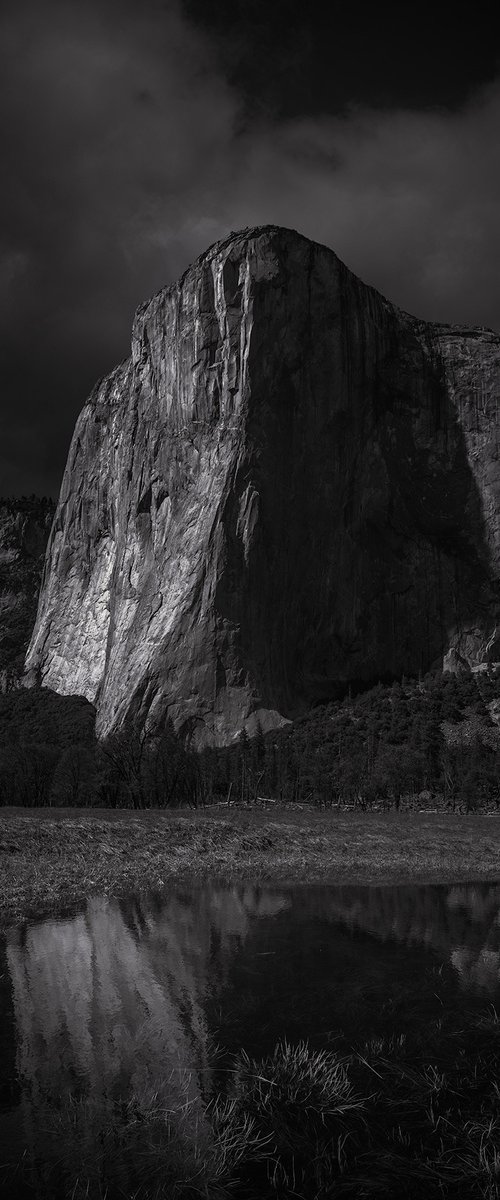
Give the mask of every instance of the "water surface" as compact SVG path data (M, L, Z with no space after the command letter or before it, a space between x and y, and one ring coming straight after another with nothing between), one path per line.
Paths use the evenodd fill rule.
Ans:
M217 1079L240 1046L254 1056L270 1052L279 1038L308 1039L314 1047L335 1046L341 1037L352 1047L372 1036L419 1027L445 1009L460 1018L464 1010L500 1003L500 885L473 884L456 886L402 886L198 887L123 901L93 898L76 917L38 921L10 931L0 944L0 1156L33 1149L50 1103L60 1107L79 1097L127 1099L132 1092L158 1097L172 1111L184 1106L196 1135L214 1079L214 1043L221 1047Z

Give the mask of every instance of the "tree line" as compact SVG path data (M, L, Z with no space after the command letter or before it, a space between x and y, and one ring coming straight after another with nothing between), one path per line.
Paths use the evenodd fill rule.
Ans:
M253 804L264 800L326 807L346 805L362 809L378 808L439 807L469 812L500 805L500 729L496 718L500 708L500 678L493 672L450 676L437 672L422 679L380 684L358 695L318 707L282 729L265 733L259 728L251 740L244 732L229 746L196 751L177 736L170 722L152 735L129 722L111 736L98 742L95 733L95 710L80 697L63 697L46 689L17 689L0 697L0 805L125 807L137 809L214 803Z
M199 757L184 746L168 722L160 735L151 736L128 721L118 732L99 742L95 734L95 709L82 697L65 697L44 688L25 689L19 688L0 697L0 805L45 806L89 806L139 809L183 805L197 806L207 801Z
M203 756L212 794L249 804L261 799L284 800L323 807L344 804L362 809L377 807L439 807L471 811L500 803L500 728L495 718L500 705L500 678L492 672L457 675L435 672L422 679L380 684L354 697L349 694L341 701L319 706L284 729L264 735L261 729L250 741L244 734L233 748L205 750Z

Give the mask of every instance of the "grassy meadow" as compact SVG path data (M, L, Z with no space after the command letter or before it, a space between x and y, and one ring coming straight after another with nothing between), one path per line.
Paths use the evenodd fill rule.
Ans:
M272 805L246 808L215 806L192 810L158 810L32 809L3 807L0 811L0 926L76 908L92 894L122 895L135 891L159 890L172 884L200 881L293 883L446 882L465 880L497 880L500 876L500 820L496 815L341 811Z

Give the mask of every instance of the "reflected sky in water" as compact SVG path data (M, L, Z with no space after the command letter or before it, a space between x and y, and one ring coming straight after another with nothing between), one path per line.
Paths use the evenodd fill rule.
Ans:
M376 1034L401 1030L435 1017L443 1007L457 1011L500 1000L500 885L476 884L455 886L228 888L208 886L123 901L93 898L76 918L46 920L9 931L0 946L0 1139L10 1146L13 1138L28 1146L34 1138L45 1105L74 1095L104 1100L139 1093L147 1100L156 1095L170 1110L188 1112L194 1138L202 1127L213 1078L214 1042L227 1054L243 1045L252 1054L267 1053L279 1037L308 1038L314 1046L332 1046L341 1034L352 1044Z

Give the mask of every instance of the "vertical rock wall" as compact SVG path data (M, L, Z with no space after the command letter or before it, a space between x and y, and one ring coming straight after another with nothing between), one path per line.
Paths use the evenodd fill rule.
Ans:
M130 358L97 386L78 419L47 557L37 621L27 659L27 678L64 693L81 693L98 706L98 731L105 735L131 714L155 727L169 718L198 744L228 741L243 728L271 727L355 683L425 670L451 652L472 665L496 654L498 527L497 411L500 339L490 332L429 325L401 312L351 274L331 251L287 230L266 227L237 234L211 248L180 280L137 310Z

